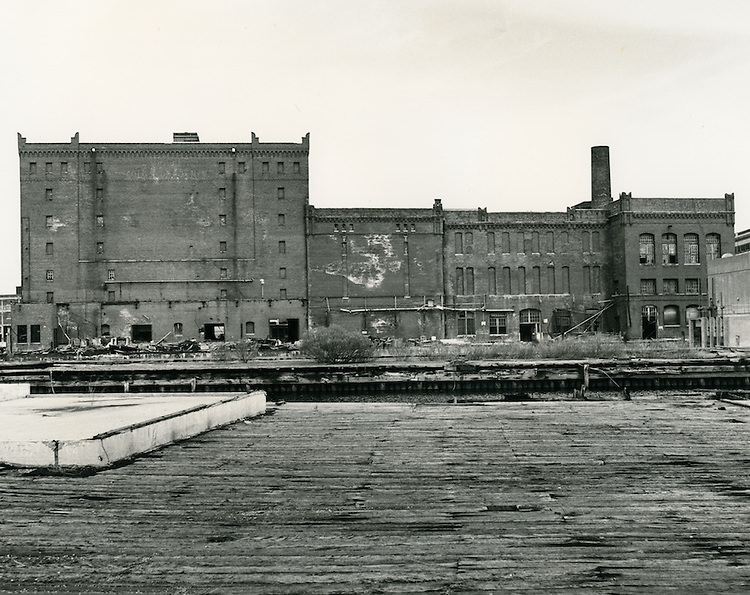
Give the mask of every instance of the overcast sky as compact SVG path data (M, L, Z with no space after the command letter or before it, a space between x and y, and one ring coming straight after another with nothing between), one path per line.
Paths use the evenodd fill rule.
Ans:
M30 142L66 142L78 131L82 142L170 142L173 131L197 131L204 142L248 142L253 131L264 141L295 141L310 131L310 202L317 207L428 207L439 197L447 209L487 207L492 211L557 211L590 198L590 146L610 145L613 195L695 197L736 193L737 231L750 228L750 133L750 3L746 0L191 0L164 1L146 0L1 0L0 5L0 65L2 113L0 120L0 251L0 293L12 293L20 283L18 131Z

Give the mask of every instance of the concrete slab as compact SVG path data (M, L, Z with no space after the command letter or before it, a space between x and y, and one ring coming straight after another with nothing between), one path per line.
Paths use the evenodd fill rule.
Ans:
M249 393L212 393L70 394L13 399L0 402L0 463L24 467L106 467L115 463L232 422L265 413L266 395L262 390Z

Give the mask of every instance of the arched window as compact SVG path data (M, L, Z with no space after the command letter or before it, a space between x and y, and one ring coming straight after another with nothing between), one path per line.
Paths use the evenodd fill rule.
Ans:
M698 235L694 233L690 233L684 235L684 252L685 256L684 260L685 264L700 264L699 243Z
M706 256L709 261L714 259L721 258L721 235L714 233L709 233L706 237Z
M662 264L667 265L673 265L677 264L677 236L672 233L667 233L662 235Z
M673 305L664 306L663 317L663 322L664 326L680 326L680 319L679 306Z
M101 336L104 337L109 337L110 335L110 325L108 324L102 324L101 327Z
M255 323L252 321L247 321L245 324L245 335L254 335L255 333Z
M639 237L639 260L640 264L654 264L654 254L655 240L653 234L641 234Z

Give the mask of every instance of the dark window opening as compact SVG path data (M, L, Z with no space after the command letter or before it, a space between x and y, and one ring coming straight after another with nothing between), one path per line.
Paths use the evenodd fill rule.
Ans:
M299 319L271 319L269 322L269 337L272 339L284 342L296 342L299 338Z
M31 324L30 327L30 343L41 343L41 325L37 324Z
M208 323L203 326L203 339L207 341L225 341L225 325L222 323Z
M132 341L137 342L148 342L152 341L152 325L148 324L134 324L131 328L131 337Z
M28 343L28 327L25 325L17 325L17 343Z

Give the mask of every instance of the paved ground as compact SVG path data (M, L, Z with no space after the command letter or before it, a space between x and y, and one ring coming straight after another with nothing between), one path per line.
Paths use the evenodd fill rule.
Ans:
M53 477L8 469L0 471L0 593L285 593L496 592L689 593L750 591L750 409L693 395L650 397L635 394L633 401L572 401L420 406L363 403L285 404L273 415L217 430L137 460L130 465L85 477Z

